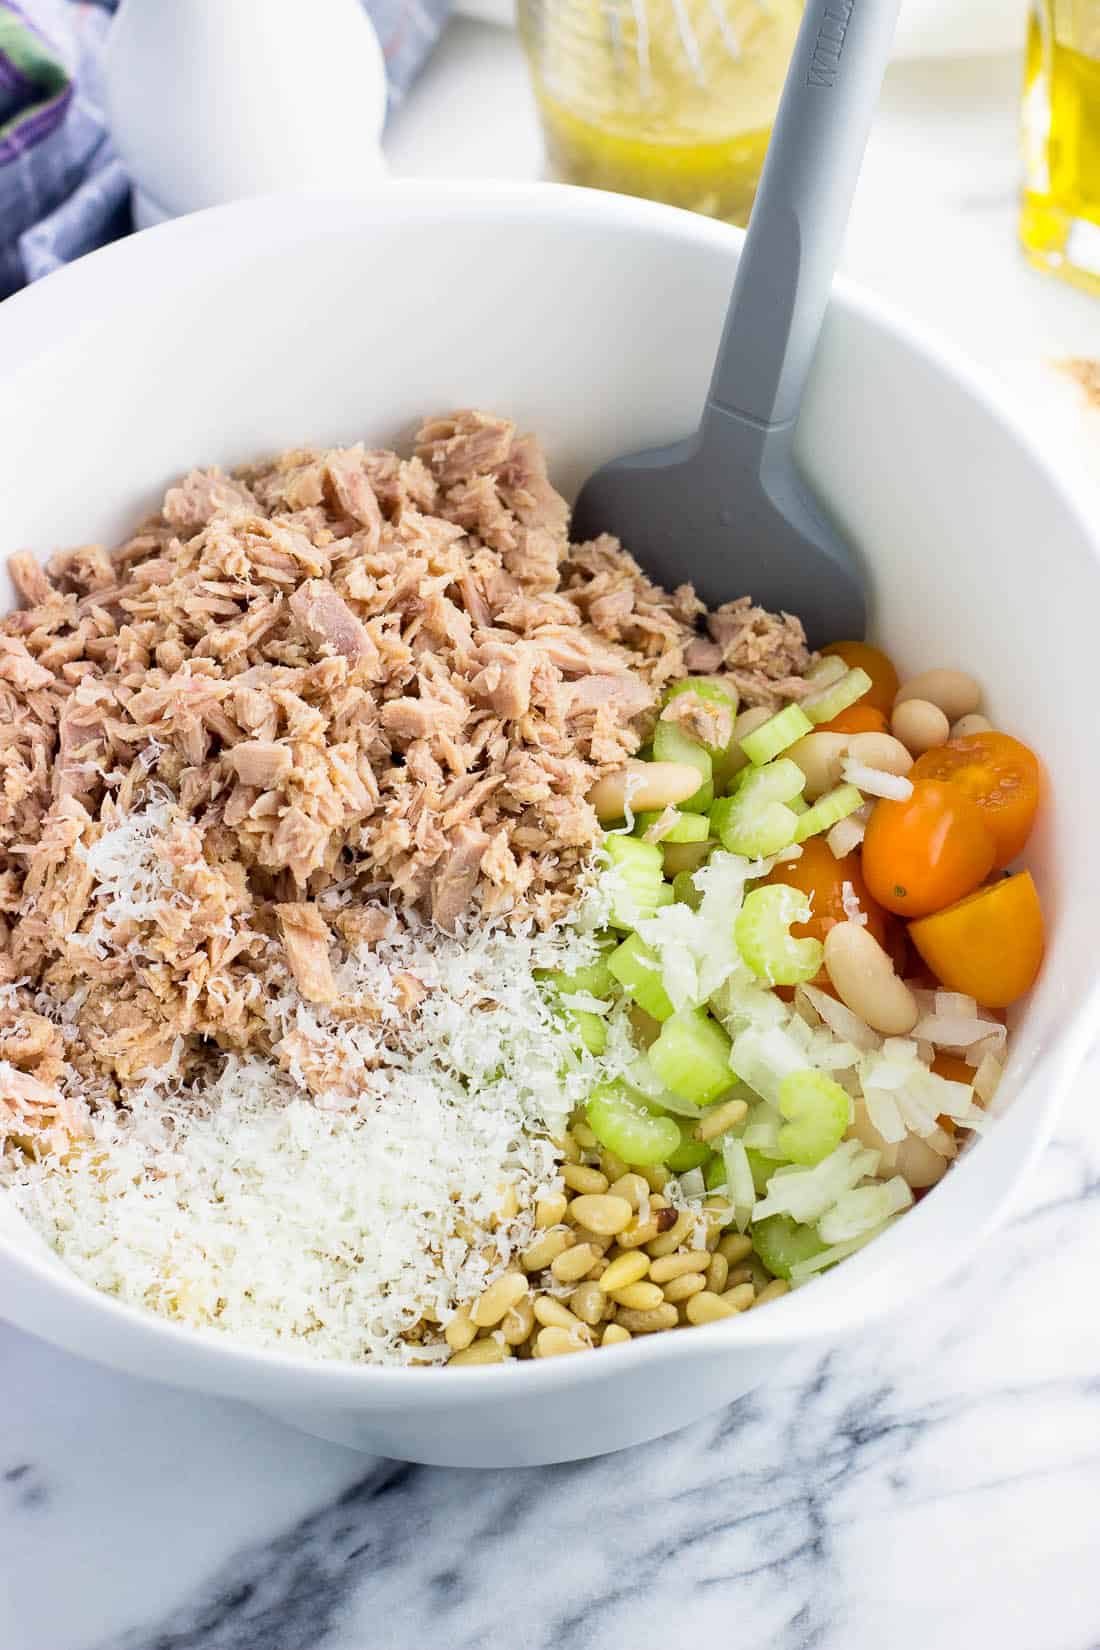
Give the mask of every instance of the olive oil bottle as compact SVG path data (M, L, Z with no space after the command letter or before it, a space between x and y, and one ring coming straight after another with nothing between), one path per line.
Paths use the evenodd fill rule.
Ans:
M1031 0L1023 108L1024 188L1020 235L1031 262L1100 295L1100 0Z

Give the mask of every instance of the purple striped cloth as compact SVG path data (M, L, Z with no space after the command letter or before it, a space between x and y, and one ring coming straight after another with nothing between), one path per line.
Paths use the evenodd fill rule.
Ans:
M106 125L100 70L102 50L116 0L0 0L0 297L130 230L129 181L111 145ZM450 6L450 0L364 0L384 50L391 107L399 101L436 41Z

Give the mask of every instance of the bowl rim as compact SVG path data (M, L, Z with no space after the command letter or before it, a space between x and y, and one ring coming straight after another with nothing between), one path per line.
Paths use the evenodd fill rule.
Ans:
M208 248L213 259L226 259L377 221L445 221L473 216L493 220L503 232L531 215L584 229L642 231L655 239L678 241L689 257L695 248L737 253L743 232L689 212L630 197L544 182L417 180L384 180L353 196L283 193L253 197L161 224L95 251L9 298L0 308L0 354L6 375L15 375L44 353L54 353L71 320L120 305L125 285L167 263L194 266ZM695 1328L692 1336L659 1335L609 1348L611 1359L558 1359L449 1370L442 1386L430 1368L389 1367L249 1346L215 1329L176 1323L97 1291L36 1253L19 1250L0 1235L0 1256L22 1274L24 1283L51 1293L74 1322L95 1317L106 1329L113 1321L130 1347L142 1342L181 1355L166 1378L212 1390L246 1392L275 1377L319 1399L380 1401L386 1408L476 1404L503 1379L529 1393L624 1374L636 1365L751 1348L792 1348L882 1317L904 1300L863 1299L858 1283L888 1269L900 1236L894 1228L844 1263L842 1288L834 1271L814 1281L815 1322L808 1325L800 1291L772 1303L767 1313ZM1021 399L949 340L857 284L838 277L830 300L937 369L979 407L981 414L1032 455L1100 564L1100 529L1091 524L1087 483L1024 411ZM1100 997L1100 963L1039 1072L1028 1075L1015 1104L1040 1081L1046 1091L1032 1134L1005 1191L946 1260L930 1266L915 1290L923 1294L959 1268L1002 1220L1052 1133L1067 1090L1089 1046ZM904 1225L914 1235L936 1216L931 1198L909 1210ZM111 1355L71 1348L107 1364Z

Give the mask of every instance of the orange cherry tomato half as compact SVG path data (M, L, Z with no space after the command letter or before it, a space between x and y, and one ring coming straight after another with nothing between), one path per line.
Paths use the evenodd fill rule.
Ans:
M881 733L889 733L889 724L885 714L864 699L852 705L827 722L818 724L815 731L838 732L853 734L868 732Z
M925 778L953 785L970 797L981 809L996 848L995 868L1002 869L1023 850L1033 825L1039 801L1040 769L1037 757L1027 746L1007 735L993 731L956 738L918 758L911 775L912 779Z
M782 883L797 889L810 897L813 914L808 922L792 924L791 932L796 938L812 937L823 941L832 926L850 919L845 904L845 884L850 890L849 899L854 897L867 919L867 929L881 945L888 944L887 915L870 896L861 869L858 850L838 861L822 836L808 838L798 860L777 864L763 881L768 884ZM812 983L832 990L823 968Z
M854 641L841 641L827 645L822 651L825 656L840 657L850 669L861 668L871 677L872 686L859 703L879 709L888 716L892 708L899 685L898 673L888 656L879 649L864 642ZM880 731L875 729L854 731Z
M1024 872L983 888L943 910L910 924L909 936L922 957L947 989L969 995L988 1008L1004 1008L1025 994L1036 981L1044 951L1044 923L1038 894L1030 874Z
M912 795L905 801L879 800L872 811L862 846L862 870L870 896L885 908L909 919L927 916L968 895L987 878L994 865L995 845L979 807L957 787L923 778L914 783Z

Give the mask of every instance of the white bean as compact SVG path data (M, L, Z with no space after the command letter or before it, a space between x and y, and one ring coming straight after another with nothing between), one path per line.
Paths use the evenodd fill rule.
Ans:
M740 741L747 737L770 719L774 713L763 706L753 706L741 712L734 722L729 754L726 763L726 772L732 776L748 765L749 759L740 748Z
M843 733L815 732L806 735L782 753L797 764L806 777L805 795L811 803L840 783L842 764L848 752L851 736Z
M912 1030L919 1016L918 1004L912 992L895 973L891 959L866 928L850 922L837 923L826 935L824 961L830 979L841 999L850 1010L875 1030L885 1035L901 1036Z
M876 733L861 733L850 737L847 754L848 759L862 766L899 776L908 774L913 765L914 758L902 742L888 734Z
M602 823L623 818L628 791L631 806L634 812L659 810L687 799L699 789L701 781L700 770L688 764L669 762L647 762L636 760L627 763L624 768L599 780L589 794L588 799Z
M983 715L971 713L960 718L952 726L950 732L952 739L985 733L993 731L992 723Z
M942 710L950 722L976 711L981 701L981 687L972 676L956 669L933 669L915 676L902 683L895 697L895 707L908 700L918 699L930 702Z
M915 757L929 750L944 745L950 734L950 724L944 711L930 701L913 698L903 702L894 709L891 724L893 734Z

